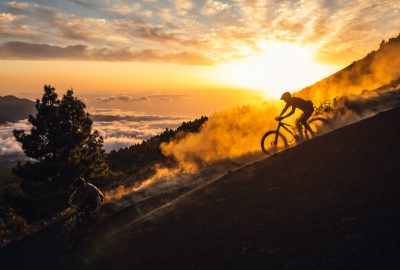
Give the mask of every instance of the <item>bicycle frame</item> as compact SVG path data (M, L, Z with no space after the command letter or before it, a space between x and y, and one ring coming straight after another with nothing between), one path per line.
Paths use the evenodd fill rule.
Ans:
M83 228L87 223L87 213L84 212L79 210L76 210L69 218L70 220L70 224L69 222L66 234L67 232L65 239L66 247L69 251L70 250L74 247L79 239L82 235L82 232Z
M314 131L302 124L305 128L304 133L305 137L298 133L297 126L296 128L292 125L283 122L277 118L276 121L278 122L275 130L270 130L265 133L262 137L261 142L261 148L264 153L268 155L275 152L281 148L284 148L314 137L317 131ZM319 121L324 124L330 123L326 119L322 118L312 118L307 121L307 125L315 121ZM288 141L287 136L289 133L293 138ZM287 134L285 132L281 132L281 128L287 131ZM283 144L278 146L278 141ZM303 133L303 130L299 131Z
M292 125L285 123L281 121L278 121L278 125L276 129L274 144L276 145L277 143L279 131L281 127L291 134L292 135L294 136L294 132L291 130L293 127ZM289 127L291 128L288 128Z

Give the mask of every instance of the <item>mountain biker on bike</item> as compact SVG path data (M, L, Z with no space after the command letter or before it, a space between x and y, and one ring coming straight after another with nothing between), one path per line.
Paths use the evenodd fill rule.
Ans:
M69 199L69 204L78 208L79 211L87 212L89 214L93 214L98 212L101 204L104 200L104 196L102 192L98 188L92 184L86 182L84 178L79 177L74 181L75 191L71 195Z
M284 92L280 99L286 101L286 105L278 117L274 118L278 121L280 121L294 114L297 107L299 109L304 112L296 121L296 126L299 132L300 140L304 140L304 133L303 135L302 125L309 131L312 136L314 136L314 133L311 128L308 124L307 121L314 111L313 103L310 101L302 99L303 98L294 97L288 92ZM284 116L282 116L291 106L292 108L290 112Z

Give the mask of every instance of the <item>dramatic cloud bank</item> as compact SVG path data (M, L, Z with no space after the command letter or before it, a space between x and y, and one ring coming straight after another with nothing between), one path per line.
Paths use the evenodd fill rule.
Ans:
M45 44L37 44L22 42L8 42L0 45L0 58L7 59L51 60L58 59L81 60L104 61L139 61L137 62L152 61L178 63L193 65L212 65L214 61L199 53L185 52L172 52L168 53L154 49L150 49L136 50L131 48L117 49L117 50L105 48L89 48L88 46L80 44L69 46L57 46Z
M180 125L184 121L189 119L178 117L163 116L151 115L134 115L125 113L125 114L117 110L106 110L101 114L95 114L91 117L94 120L93 129L98 130L100 134L104 139L104 147L107 152L117 149L129 146L133 144L140 143L145 140L162 132L167 128L173 129ZM22 153L22 150L19 144L15 140L12 133L13 129L23 129L29 131L31 127L27 121L21 121L16 123L7 123L3 125L0 125L0 155L5 155Z
M8 123L0 125L0 155L9 155L22 153L22 150L20 146L16 141L12 133L13 129L23 129L27 130L29 127L29 123L26 121L20 121L16 123Z
M100 114L95 114L90 117L94 120L93 128L99 131L100 135L104 138L104 147L107 153L111 151L111 150L129 146L136 143L139 143L152 137L162 132L167 128L173 129L180 125L184 121L189 119L178 117L165 116L151 115L143 115L131 114L117 110L105 110Z
M246 57L248 51L258 51L258 41L284 41L302 43L318 48L320 59L333 64L347 64L355 58L375 48L377 40L397 35L400 24L400 2L395 0L375 1L329 1L321 0L299 1L287 0L283 1L265 0L260 1L224 0L189 1L185 0L150 1L97 0L91 1L82 0L53 1L28 1L5 1L0 3L0 58L15 59L73 59L115 61L151 61L176 62L193 65L210 65L223 61Z

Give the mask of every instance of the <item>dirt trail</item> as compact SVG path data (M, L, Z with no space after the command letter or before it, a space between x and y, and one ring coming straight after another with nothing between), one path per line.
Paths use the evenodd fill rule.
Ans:
M226 175L217 181L184 197L136 222L132 222L138 208L131 207L96 226L78 250L72 253L65 253L60 246L59 226L53 226L37 234L15 243L0 251L0 268L60 269L400 269L400 146L400 108L396 108L322 136Z

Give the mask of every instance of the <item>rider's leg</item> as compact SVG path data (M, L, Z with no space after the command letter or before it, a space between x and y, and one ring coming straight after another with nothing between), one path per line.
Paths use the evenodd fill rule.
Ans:
M315 134L312 130L308 123L307 122L306 120L303 124L306 129L310 132L312 138L313 136L314 138Z
M300 119L300 123L309 131L312 137L316 136L315 135L311 128L307 122L307 121L311 116L313 112L313 108L312 111L310 108L310 110L304 113L303 114Z
M97 197L96 204L96 206L93 212L95 214L97 214L100 210L101 202L101 198L99 197Z
M304 114L298 119L297 118L295 125L296 123L296 128L297 128L300 139L301 140L305 139L304 138L302 127L302 123L301 120Z
M101 201L100 198L97 198L96 201L92 200L88 201L88 203L86 209L87 214L91 217L95 217L98 213L100 210Z

